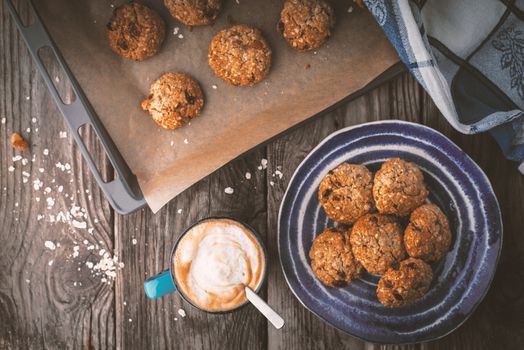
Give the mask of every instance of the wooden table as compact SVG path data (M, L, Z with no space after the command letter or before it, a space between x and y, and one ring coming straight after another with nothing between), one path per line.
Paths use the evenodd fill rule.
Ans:
M323 138L341 127L378 119L395 118L422 123L443 132L467 152L485 171L492 182L500 203L504 220L504 244L497 274L488 295L469 320L456 331L440 340L401 348L458 349L523 349L524 342L524 177L518 173L515 164L505 160L494 141L487 135L463 136L451 128L419 85L407 73L361 97L263 147L258 148L207 177L173 200L155 216L147 208L126 216L117 215L108 205L68 134L66 138L60 138L60 131L67 130L6 11L0 7L0 118L6 118L0 129L0 349L120 348L125 349L203 348L224 349L366 349L379 347L344 334L325 324L301 306L287 287L280 266L277 248L277 215L280 202L293 171L310 150ZM263 235L269 252L270 263L268 282L261 294L285 317L286 325L281 331L275 330L250 306L232 314L210 315L195 310L175 295L156 301L146 300L142 287L143 280L168 266L171 246L183 228L199 219L212 215L227 215L246 221ZM105 283L84 262L98 260L100 248L113 253L125 264L113 282ZM87 226L93 230L78 229L69 224L50 222L49 213L70 209L72 203L85 209ZM12 150L9 139L12 131L19 131L31 142L27 165L12 159L17 153ZM112 177L114 173L91 134L87 133L88 145L106 176ZM54 250L45 248L45 240L61 244ZM70 173L55 166L58 162L71 165ZM269 161L265 171L256 169L263 158ZM33 181L39 179L44 183L42 188L35 190ZM236 189L233 195L224 194L228 185ZM284 177L271 176L280 166ZM61 74L53 67L53 74L64 84ZM50 211L46 197L52 197L55 202ZM247 171L253 174L251 180L244 179ZM183 318L178 313L180 308L188 314ZM98 249L88 250L89 245L98 245ZM51 187L51 193L45 194L45 187Z

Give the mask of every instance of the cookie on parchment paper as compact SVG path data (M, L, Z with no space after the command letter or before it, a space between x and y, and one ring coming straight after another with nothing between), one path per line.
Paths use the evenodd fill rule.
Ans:
M272 52L267 42L260 31L256 28L240 24L221 31L213 38L208 51L208 60L209 64L217 76L233 85L240 86L250 86L259 82L265 78L269 71L271 64L271 58Z
M161 17L152 9L135 1L121 5L115 9L111 18L107 25L107 32L109 45L112 50L123 57L137 61L142 61L155 55L159 50L165 38L166 28L165 23Z
M334 11L329 2L322 0L286 0L280 15L280 20L277 25L277 29L284 37L291 47L299 51L307 51L316 49L322 45L332 34L335 24L335 18Z
M163 128L174 130L186 124L192 119L198 116L204 105L204 96L201 88L198 82L193 78L185 74L174 72L170 72L163 75L151 85L149 97L143 101L141 105L143 109L149 112L155 122Z
M164 0L164 3L171 15L182 23L188 26L200 26L213 24L220 12L222 7L222 0Z

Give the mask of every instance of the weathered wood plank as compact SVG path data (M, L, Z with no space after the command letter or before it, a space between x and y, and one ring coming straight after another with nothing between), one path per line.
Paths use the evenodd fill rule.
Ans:
M0 210L0 325L0 348L24 349L59 348L113 348L115 343L114 300L112 287L101 282L84 264L93 254L83 245L84 240L111 249L113 239L111 210L72 142L70 137L60 138L58 133L67 129L32 62L25 46L1 2L0 10L0 118L6 121L0 124L1 183ZM68 212L74 204L84 209L86 213L78 221L86 222L86 229L75 228L69 223L56 222L59 212ZM31 151L20 154L28 161L12 159L20 152L14 152L9 142L12 131L20 131L31 145ZM94 157L102 162L102 172L111 173L91 134L86 136L86 142ZM50 68L63 90L67 91L62 75L54 66ZM55 250L46 249L43 241L52 241L56 246ZM56 167L57 162L72 168L61 170ZM36 180L42 181L42 187L33 187ZM27 8L21 7L22 15L27 16ZM78 257L74 252L74 246L79 246ZM52 197L53 205L46 199ZM92 228L92 233L87 232L87 228Z
M258 349L266 348L267 339L266 322L251 305L231 314L221 315L207 314L194 308L176 294L165 297L159 300L147 300L142 289L142 282L148 277L169 267L171 248L184 228L198 220L212 216L229 216L245 222L259 232L265 239L266 230L265 173L256 169L264 155L263 150L258 150L232 163L206 178L180 195L154 216L147 209L125 217L117 216L115 225L118 248L127 264L117 287L117 323L121 325L117 337L117 346L128 349L161 349L165 348L194 349L235 349L239 348ZM186 310L187 315L184 319L176 312L180 309ZM235 191L231 195L224 192L225 187L232 187ZM248 171L253 175L248 181L244 175ZM137 245L132 244L133 238L137 239Z
M66 128L31 60L2 3L0 10L0 118L7 118L0 126L0 347L16 349L96 348L149 349L163 348L228 349L327 349L338 348L361 349L521 349L524 342L524 272L524 243L521 232L524 222L524 178L517 172L515 164L504 160L495 143L488 135L463 136L452 129L414 79L406 74L313 122L237 160L203 180L178 197L155 216L146 209L125 217L114 215L69 137L61 139L58 134ZM297 165L320 140L337 129L363 121L397 118L423 123L443 132L467 152L487 173L500 201L504 222L504 246L497 275L486 298L469 320L456 331L438 341L408 346L382 346L366 343L335 330L304 309L291 293L284 280L278 256L276 230L279 205L289 179ZM270 261L268 282L262 293L287 321L284 329L276 331L250 306L229 315L208 315L193 308L175 294L158 301L146 300L142 288L143 279L168 267L171 247L183 228L197 220L211 215L227 215L244 221L259 231L266 240ZM84 262L99 262L101 249L113 252L126 264L114 284L103 282ZM87 229L74 228L71 224L50 222L50 216L69 209L73 203L85 209ZM32 148L26 165L12 159L17 153L10 148L9 139L12 131L20 131L30 142ZM86 132L86 144L108 178L114 176L92 133ZM52 76L56 76L62 89L70 94L60 72L53 65ZM56 168L56 162L71 164L71 173ZM61 244L54 251L44 248L45 240ZM257 169L263 157L268 158L268 169L263 171ZM43 180L43 188L35 189L32 182L37 179ZM233 195L224 194L224 188L230 186L236 190ZM52 197L56 203L47 209L46 197ZM184 319L177 312L180 307L188 313ZM283 171L283 179L273 175L276 170ZM244 178L246 170L252 174L251 181ZM22 7L23 16L27 17L27 9ZM73 253L78 245L78 257ZM90 245L99 247L88 251ZM47 195L44 187L51 187Z

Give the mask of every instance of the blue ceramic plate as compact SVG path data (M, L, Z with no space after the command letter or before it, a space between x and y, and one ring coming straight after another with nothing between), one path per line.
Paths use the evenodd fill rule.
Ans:
M448 334L464 322L484 297L493 278L502 244L502 224L499 206L488 179L474 161L446 137L434 130L417 124L398 121L382 121L343 129L329 136L312 151L295 171L282 202L279 215L279 233L278 240L281 263L288 284L295 295L305 307L329 324L352 335L368 341L380 343L412 343L432 340ZM446 256L433 266L435 276L430 290L423 298L408 306L397 308L384 308L376 298L377 276L368 274L344 288L336 289L322 285L312 272L308 253L315 236L333 223L325 214L317 198L317 190L320 182L329 170L344 162L363 164L375 172L383 161L393 157L399 157L417 164L424 171L425 180L431 193L429 199L443 210L449 219L453 235L452 247Z

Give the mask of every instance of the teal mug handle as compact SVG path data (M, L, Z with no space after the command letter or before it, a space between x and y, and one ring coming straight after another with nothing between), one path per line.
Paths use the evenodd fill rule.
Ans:
M166 270L156 275L151 277L144 282L144 288L146 296L151 299L155 299L171 293L176 291L176 287L173 280L170 270Z

